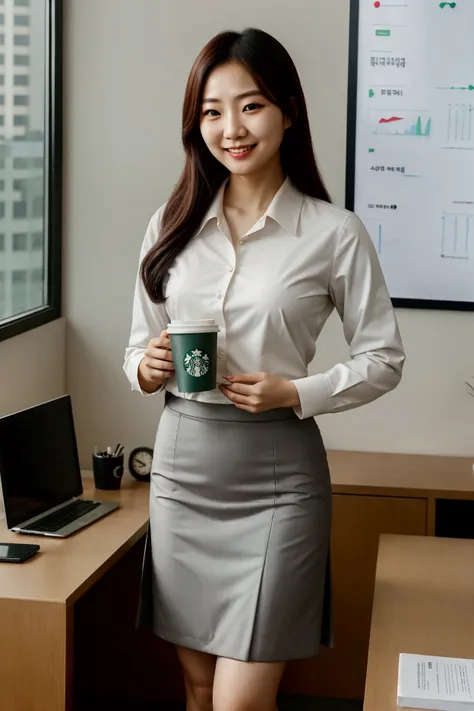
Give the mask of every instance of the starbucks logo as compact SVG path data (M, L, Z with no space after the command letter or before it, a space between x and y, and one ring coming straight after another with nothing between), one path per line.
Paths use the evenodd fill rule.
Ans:
M196 349L186 353L184 360L184 367L187 374L193 377L199 378L207 374L210 368L210 356L203 350Z

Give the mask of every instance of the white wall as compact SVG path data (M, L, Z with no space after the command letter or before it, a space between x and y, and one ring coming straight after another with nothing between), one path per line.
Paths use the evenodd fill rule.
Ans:
M65 320L62 318L0 343L0 417L65 394L65 365L66 361L65 342ZM0 519L3 509L3 501L0 495Z
M0 417L62 395L66 392L65 375L66 352L65 347L65 319L61 318L8 340L0 342Z
M152 444L162 404L161 396L145 399L130 391L121 369L130 323L132 293L139 248L148 219L169 194L181 168L180 115L184 86L191 64L205 42L219 30L253 25L269 31L285 44L297 64L307 96L315 144L324 175L337 204L344 201L346 100L349 0L294 0L286 5L270 0L244 0L234 3L217 0L70 0L66 3L65 72L66 167L65 176L65 232L66 246L67 386L73 398L83 467L88 467L92 447L122 440L128 449L139 444ZM467 394L463 381L474 373L474 314L402 310L398 316L408 356L404 379L399 389L375 403L359 410L319 419L328 446L333 448L472 455L474 451L474 402ZM332 318L324 333L312 372L324 369L347 355L337 318Z

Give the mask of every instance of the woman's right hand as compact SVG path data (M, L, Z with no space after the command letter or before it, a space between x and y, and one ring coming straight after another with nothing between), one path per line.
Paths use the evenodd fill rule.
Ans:
M149 341L144 357L140 362L138 369L138 378L141 389L148 393L154 393L168 379L174 375L174 367L171 349L170 339L166 331L162 331L159 337L153 338Z

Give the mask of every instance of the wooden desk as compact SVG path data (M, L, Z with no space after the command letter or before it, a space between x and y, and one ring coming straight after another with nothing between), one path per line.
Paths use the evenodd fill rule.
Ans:
M474 658L474 540L461 540L425 537L382 535L380 542L377 566L365 695L364 711L397 711L396 694L398 674L398 655L402 652L466 658Z
M459 497L474 499L474 476L473 471L474 457L461 457L373 452L361 452L337 450L328 450L328 456L334 493L352 494L412 496L417 497L455 498Z
M174 658L154 639L131 637L132 612L135 601L129 596L127 629L115 629L122 613L117 608L115 618L102 599L96 598L96 604L88 607L86 592L106 583L107 571L112 576L126 559L126 554L144 534L148 517L148 486L129 481L120 492L96 492L96 498L119 498L124 508L64 541L30 537L41 544L43 555L17 567L5 564L0 566L0 616L11 624L0 625L0 689L19 687L20 700L30 692L35 701L31 707L11 704L8 711L64 711L58 699L70 698L72 683L71 666L74 612L80 612L78 626L89 619L89 611L101 610L101 617L108 617L101 628L101 635L118 644L125 635L131 646L139 643L146 651L142 657L153 660L161 653L161 669L166 668L166 683L147 687L150 675L135 670L136 687L150 699L157 699L157 693L168 693L170 699L179 698L181 684ZM437 505L442 500L463 500L474 503L474 477L471 458L340 451L329 451L333 496L332 552L335 632L335 650L322 649L318 658L291 662L287 667L282 684L282 691L320 696L362 699L365 685L377 552L380 534L435 535ZM138 586L139 550L128 573L133 590ZM103 690L106 674L101 679L89 673L90 688ZM87 660L87 640L80 640L78 633L74 639L80 642L77 656ZM107 648L96 643L97 661L107 653ZM5 540L28 540L3 530ZM115 581L123 587L123 572L118 570ZM49 689L46 701L41 699L41 688ZM25 685L25 668L31 681ZM131 654L123 665L132 663ZM94 496L90 487L86 495Z
M20 565L4 564L0 566L0 681L1 707L10 711L69 711L72 705L74 604L144 536L148 522L149 485L127 481L119 491L95 491L91 480L84 479L84 496L120 502L121 508L67 539L59 539L22 535L9 532L1 521L0 536L5 541L40 543L41 550L34 558Z

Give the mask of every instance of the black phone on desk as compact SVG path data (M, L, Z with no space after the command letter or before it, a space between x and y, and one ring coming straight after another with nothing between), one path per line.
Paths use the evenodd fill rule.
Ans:
M36 544L10 543L0 543L0 562L4 562L21 563L34 555L40 548L40 546Z

